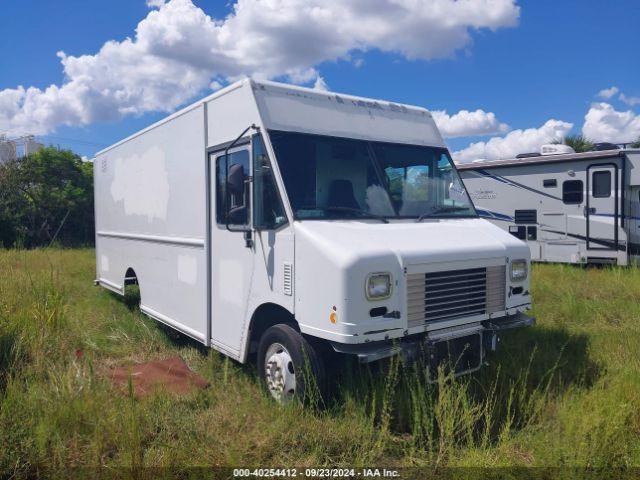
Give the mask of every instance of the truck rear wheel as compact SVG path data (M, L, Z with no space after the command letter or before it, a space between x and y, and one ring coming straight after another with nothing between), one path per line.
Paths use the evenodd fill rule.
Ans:
M304 401L320 400L324 392L325 372L322 357L316 349L297 331L288 324L278 324L267 329L261 337L258 348L258 372L262 382L273 398L281 404L286 404L295 398Z

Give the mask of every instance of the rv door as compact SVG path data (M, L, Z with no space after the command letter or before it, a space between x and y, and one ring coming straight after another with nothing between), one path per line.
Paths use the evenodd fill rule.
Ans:
M587 170L587 199L585 208L587 249L596 250L618 250L618 228L620 220L619 201L619 173L616 164L608 164L598 164L590 165Z

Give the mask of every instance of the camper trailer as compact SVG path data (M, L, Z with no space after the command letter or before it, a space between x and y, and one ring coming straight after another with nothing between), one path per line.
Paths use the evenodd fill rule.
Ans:
M489 220L514 236L528 243L533 261L584 264L591 263L625 265L637 263L640 252L640 149L613 149L580 153L558 153L550 146L539 155L526 155L519 158L491 161L480 161L458 165L460 174L480 216Z
M274 83L245 80L235 83L98 153L94 161L96 225L96 284L123 295L131 284L139 287L141 312L242 363L255 357L261 379L273 397L282 402L303 394L309 373L321 388L325 385L324 356L352 355L365 363L400 354L410 358L424 356L433 374L441 366L458 375L480 369L502 330L530 325L529 250L525 243L478 216L429 111L421 108Z

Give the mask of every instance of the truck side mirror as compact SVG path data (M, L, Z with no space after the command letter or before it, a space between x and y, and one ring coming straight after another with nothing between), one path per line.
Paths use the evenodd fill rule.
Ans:
M236 163L229 166L227 181L226 185L228 193L228 212L227 212L229 223L237 225L245 224L247 220L247 213L246 182L247 177L241 164Z
M238 231L249 232L249 238L251 233L251 228L248 224L250 211L249 198L249 190L247 186L251 181L252 177L245 172L245 167L240 163L233 163L229 165L230 158L229 153L230 149L250 130L260 131L254 123L245 129L239 136L228 145L224 152L224 157L226 165L226 175L224 187L225 191L226 228L230 231ZM243 150L239 160L241 161L250 155L250 151ZM252 244L245 233L245 241L248 247ZM251 162L247 161L246 170L250 169ZM231 225L237 225L241 228L231 228Z
M227 186L229 193L232 197L243 197L245 188L245 174L242 165L238 164L233 164L229 167L227 183Z

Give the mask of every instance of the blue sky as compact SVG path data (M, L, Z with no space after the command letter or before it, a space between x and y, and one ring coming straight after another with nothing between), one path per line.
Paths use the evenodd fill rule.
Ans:
M39 133L44 140L89 156L203 94L237 77L250 74L310 85L327 85L330 90L421 105L443 114L436 118L452 150L460 152L461 159L498 157L529 150L555 136L583 132L597 141L631 141L640 136L640 31L637 24L640 8L637 0L602 1L502 0L469 0L471 11L432 16L428 11L451 0L418 0L419 12L396 12L392 0L372 0L380 11L379 19L361 0L326 3L331 20L316 21L313 13L280 5L266 12L257 0L245 0L247 7L234 12L234 2L206 0L181 0L181 9L172 11L160 1L128 0L51 2L34 0L4 1L0 28L0 134ZM248 42L230 58L218 59L206 42L218 43L216 28L229 14L236 16L231 42L218 45L227 49ZM136 26L149 15L155 15L143 34L136 38ZM452 14L456 19L457 29L440 31ZM111 40L116 53L99 55L100 48ZM38 88L30 100L18 86ZM266 38L266 51L255 53L257 44ZM63 69L58 52L63 50L69 60ZM450 118L462 110L475 111L480 113ZM107 92L110 82L116 84L121 93ZM121 44L129 36L138 46ZM164 41L178 31L179 40ZM207 23L200 9L214 19ZM283 21L281 30L268 28ZM599 97L600 90L616 87ZM135 80L120 80L130 74ZM160 76L165 83L154 85Z

